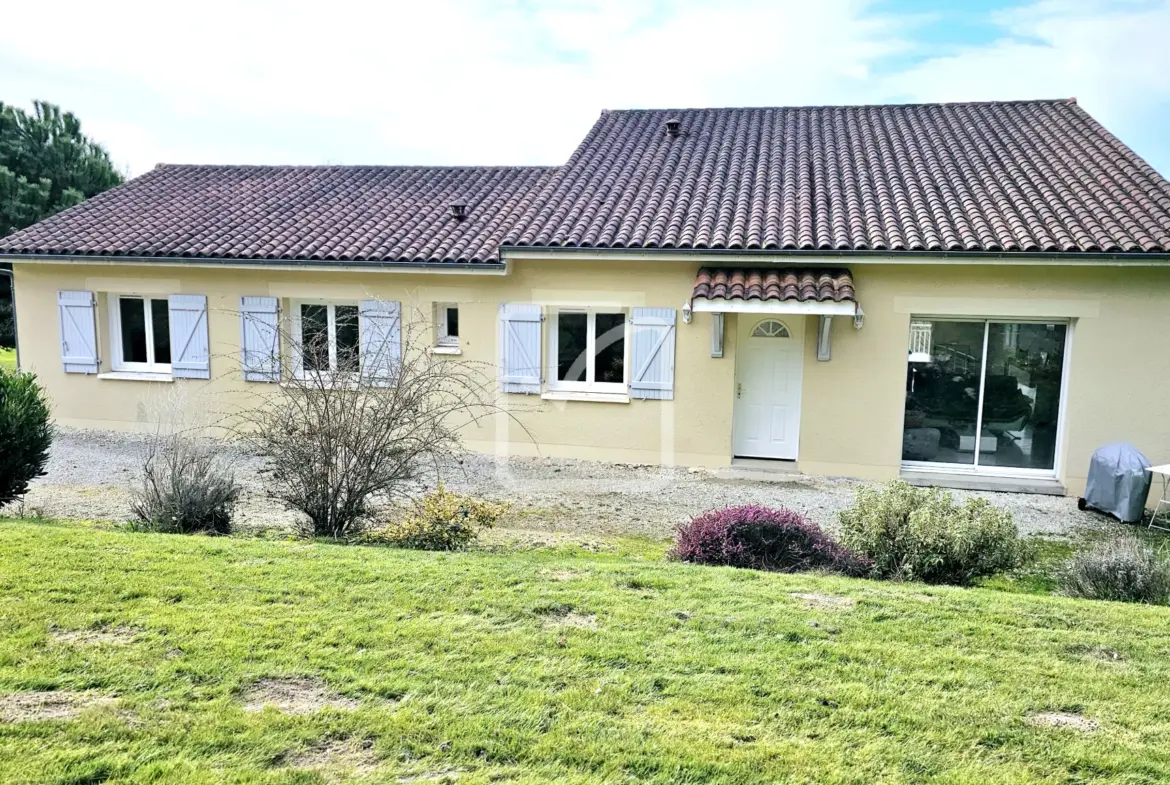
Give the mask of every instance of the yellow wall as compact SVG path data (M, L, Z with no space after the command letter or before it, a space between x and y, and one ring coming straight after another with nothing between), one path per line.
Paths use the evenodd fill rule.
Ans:
M238 373L238 297L245 295L352 300L371 298L404 301L404 313L416 307L429 315L432 302L459 303L464 357L472 360L496 363L498 304L511 301L551 304L680 307L689 295L697 264L692 261L523 260L512 262L508 276L382 272L324 272L15 263L22 364L42 376L53 397L57 418L68 425L126 429L151 419L157 397L178 389L222 412L243 401L242 394L265 386L241 382ZM911 315L1067 318L1073 323L1064 438L1058 468L1071 493L1081 492L1091 451L1108 441L1131 440L1156 463L1170 460L1170 268L985 266L943 265L853 265L856 290L866 313L864 328L856 331L848 318L833 319L831 362L816 362L816 318L807 316L799 469L805 472L883 478L897 476L900 458L908 327ZM476 450L688 465L723 465L730 461L735 352L735 317L728 317L724 358L710 358L711 316L697 313L692 324L678 323L675 400L616 403L541 400L535 396L507 396L538 444L533 445L521 428L503 417L467 433L469 446ZM119 381L62 373L55 296L62 289L131 293L196 293L208 295L213 381L180 380L172 384ZM108 332L104 312L99 320L99 343L103 345Z

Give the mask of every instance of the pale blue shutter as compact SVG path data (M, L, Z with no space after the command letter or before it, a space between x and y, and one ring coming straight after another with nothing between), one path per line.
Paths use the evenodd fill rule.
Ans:
M538 304L522 303L500 303L500 350L501 390L506 393L537 394L541 392L540 353L541 337L541 308Z
M279 310L277 298L243 296L240 305L242 366L245 381L279 382L281 366L278 318Z
M667 308L633 308L631 358L632 373L629 393L635 398L673 400L676 310Z
M206 296L181 294L168 297L170 327L172 376L179 378L209 379L209 344Z
M401 358L401 306L399 302L373 301L361 301L359 308L359 334L361 375L376 379L390 379L397 373Z
M99 367L96 336L96 303L94 293L86 291L60 291L58 298L63 368L66 373L97 374Z

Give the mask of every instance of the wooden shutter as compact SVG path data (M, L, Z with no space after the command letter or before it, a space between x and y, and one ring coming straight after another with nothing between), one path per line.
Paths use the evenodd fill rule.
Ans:
M209 379L209 341L207 315L207 298L203 295L179 294L168 297L171 345L171 360L172 376L178 378Z
M94 293L86 291L59 291L58 299L63 368L66 373L96 374L99 369L99 356L97 350L96 317L96 302Z
M501 303L499 328L500 334L500 348L501 390L506 393L537 394L541 392L540 354L541 336L541 306L529 303Z
M673 400L674 375L676 310L667 308L633 308L631 359L633 373L629 389L633 398Z
M255 297L243 296L240 305L242 365L245 381L276 382L280 379L281 362L278 319L279 315L278 299L273 297Z
M401 303L372 300L361 302L359 306L359 336L361 373L364 377L386 380L397 374L401 358Z

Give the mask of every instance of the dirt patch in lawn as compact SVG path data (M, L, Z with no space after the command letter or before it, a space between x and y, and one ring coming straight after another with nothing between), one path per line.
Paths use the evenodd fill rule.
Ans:
M291 754L284 761L285 765L292 768L319 772L327 782L336 782L351 777L363 777L372 773L379 765L381 761L374 751L372 739L330 739L321 742L308 749Z
M1032 726L1075 730L1075 731L1087 733L1098 730L1100 726L1097 721L1079 714L1067 712L1039 712L1029 716L1028 721Z
M809 608L838 610L850 608L856 605L856 600L850 597L812 593L791 593L792 597L801 601Z
M397 778L397 783L435 783L440 785L444 783L457 783L460 771L455 769L447 770L433 771L410 775L405 775Z
M569 611L564 613L550 614L545 621L545 626L550 627L568 627L586 629L597 629L598 625L598 620L596 614L590 614L580 613L573 611Z
M132 643L138 631L122 625L114 627L105 627L82 630L63 630L54 628L50 631L50 635L55 642L66 645L77 646L126 645Z
M73 719L85 709L110 704L115 699L92 692L42 691L19 693L0 696L0 722L11 723L66 719Z
M309 677L298 677L294 678L272 678L262 679L252 684L243 692L244 711L260 711L269 706L286 714L297 715L311 714L326 708L332 708L342 710L352 710L358 707L358 701L331 692L321 680Z
M577 580L585 577L585 573L581 572L566 570L547 571L548 577L554 581L563 582Z

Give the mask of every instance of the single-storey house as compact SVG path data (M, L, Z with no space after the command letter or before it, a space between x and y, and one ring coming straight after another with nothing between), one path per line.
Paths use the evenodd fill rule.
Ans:
M1158 463L1170 459L1170 184L1070 99L930 105L605 111L564 165L551 167L290 166L160 166L138 178L0 241L0 259L14 266L21 364L41 377L64 425L132 429L151 417L150 397L174 385L230 397L278 380L283 371L248 361L265 353L268 332L247 329L248 316L263 325L286 315L305 333L327 340L328 351L285 362L333 371L362 361L372 344L399 341L399 331L374 324L408 311L428 314L434 349L494 365L503 401L523 404L522 426L504 417L466 433L471 450L711 467L766 460L807 473L1080 493L1093 449L1111 441L1129 440Z

